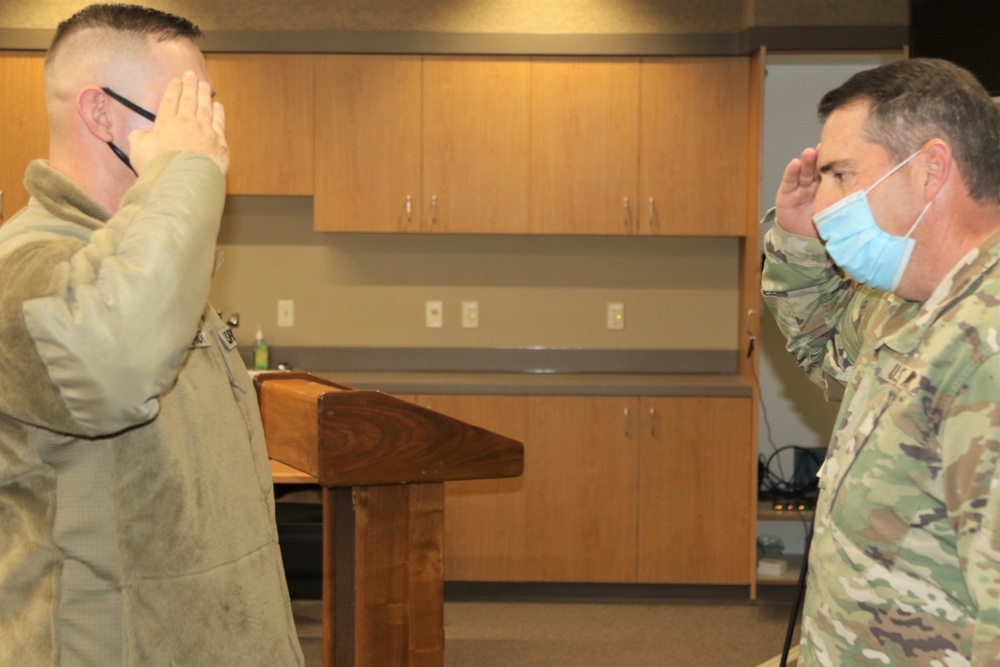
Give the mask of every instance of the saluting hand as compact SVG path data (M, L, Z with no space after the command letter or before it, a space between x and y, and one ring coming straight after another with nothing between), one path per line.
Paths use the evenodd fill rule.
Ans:
M806 148L800 158L795 158L787 165L775 199L776 222L785 232L817 238L818 234L812 220L813 212L813 205L820 182L820 178L817 169L817 148Z
M168 85L161 101L153 127L149 130L136 130L129 134L131 161L137 173L142 173L144 167L158 155L173 150L187 150L202 154L215 161L224 175L227 171L231 159L225 135L225 113L221 104L212 100L210 85L207 81L199 81L195 73L187 72L182 79L175 79Z

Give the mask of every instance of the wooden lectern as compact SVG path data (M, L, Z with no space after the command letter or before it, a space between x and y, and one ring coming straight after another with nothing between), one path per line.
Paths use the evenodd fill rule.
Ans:
M444 481L519 476L523 471L522 443L376 391L354 390L306 373L279 372L256 375L255 380L269 457L315 478L323 490L323 667L442 667L444 654L443 603L443 543Z

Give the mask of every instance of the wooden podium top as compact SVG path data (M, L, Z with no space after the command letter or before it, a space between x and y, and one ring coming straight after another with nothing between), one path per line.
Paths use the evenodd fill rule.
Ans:
M284 484L317 484L318 482L315 477L292 467L279 461L272 459L269 461L273 483Z
M523 471L523 445L517 441L377 391L355 390L306 373L275 372L256 375L254 379L261 411L269 458L313 477L324 487L365 486L519 476ZM279 473L302 479L282 468Z

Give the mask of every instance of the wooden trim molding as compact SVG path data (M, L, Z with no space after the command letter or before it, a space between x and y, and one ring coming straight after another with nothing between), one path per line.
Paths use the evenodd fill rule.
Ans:
M619 34L513 34L402 32L291 31L208 30L201 46L205 52L313 53L357 53L473 55L644 56L735 56L752 54L765 44L770 51L867 51L898 50L908 43L908 25L885 25L881 26L810 26L754 27L735 33ZM0 28L0 50L46 50L55 31L47 29Z

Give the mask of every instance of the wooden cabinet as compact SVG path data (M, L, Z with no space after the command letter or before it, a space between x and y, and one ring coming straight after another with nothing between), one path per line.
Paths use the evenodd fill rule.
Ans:
M367 55L211 54L207 58L218 98L226 107L228 136L233 157L228 179L229 194L276 195L313 195L317 231L579 234L745 235L750 206L752 130L752 58L548 58ZM28 200L21 184L26 161L46 155L47 125L42 88L43 53L3 52L0 73L5 90L19 90L18 104L7 105L2 185L8 215Z
M527 581L534 562L528 539L528 520L531 492L528 486L535 475L524 475L516 478L448 482L445 486L445 576L447 580ZM523 396L427 395L418 398L416 402L436 411L524 442L529 439L528 416L528 398ZM533 457L537 454L525 447L525 469L536 468Z
M31 160L48 156L48 124L45 106L43 72L44 52L0 52L0 90L5 91L5 102L0 110L0 121L3 129L0 133L0 188L0 222L6 221L27 204L29 196L23 184L26 167Z
M315 74L315 149L316 153L314 209L316 231L375 232L419 231L424 204L421 198L421 136L422 58L417 56L316 55Z
M639 63L634 59L608 60L553 59L537 58L532 64L531 232L543 234L627 234L634 232L637 191L639 96Z
M275 195L313 195L313 57L305 55L261 54L208 54L207 61L217 99L223 103L226 114L226 130L232 158L227 178L228 194Z
M756 508L752 472L755 458L751 438L751 398L728 398L678 397L674 398L643 398L640 412L642 419L639 460L638 581L642 583L670 582L685 583L748 584L753 570L752 531Z
M435 56L316 56L316 229L322 231L412 231L457 233L745 235L749 208L750 58L522 58Z
M751 65L747 58L674 58L670 59L644 59L641 64L640 96L639 189L642 201L638 202L636 228L642 234L713 236L718 235L742 236L746 234L749 190L750 79Z
M435 410L525 442L525 474L518 479L451 482L446 485L445 535L446 578L452 580L490 581L635 582L636 452L634 426L635 398L557 396L423 396L418 402Z
M637 452L635 427L631 424L636 399L624 397L533 396L529 400L529 431L525 446L525 484L530 490L528 536L536 561L529 571L534 581L635 582L635 542Z
M527 231L529 62L521 58L465 58L349 55L319 57L316 74L317 151L315 217L318 231L391 231L473 233L521 233Z
M423 64L423 194L425 215L422 230L432 232L491 233L524 233L528 232L530 61L526 59L425 57Z
M207 60L217 98L225 105L228 139L233 159L227 179L229 194L309 195L313 193L313 85L312 56L269 54L213 54ZM43 82L44 52L0 52L0 85L4 91L17 91L16 98L1 111L5 130L0 136L0 152L4 157L0 170L0 189L3 193L2 219L6 219L26 204L28 196L23 186L24 171L30 160L48 156L48 128Z
M750 64L748 58L649 58L614 61L535 59L532 74L532 233L745 236L748 206Z
M449 580L598 582L619 583L750 584L752 576L751 525L753 509L749 398L678 397L658 398L570 396L420 396L419 402L438 411L524 441L525 473L516 480L472 481L446 485L446 576Z

